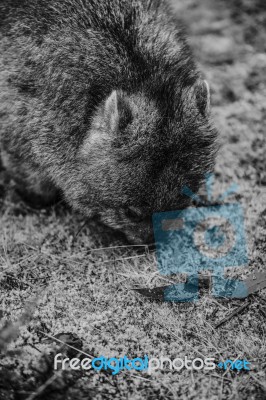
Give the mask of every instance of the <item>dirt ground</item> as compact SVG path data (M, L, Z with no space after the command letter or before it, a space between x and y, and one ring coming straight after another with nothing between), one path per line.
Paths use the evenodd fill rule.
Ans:
M245 310L218 328L214 327L223 317L243 304L245 300L227 300L215 299L206 294L198 302L185 304L153 302L132 291L133 287L153 287L165 284L166 279L159 275L154 252L145 247L134 248L124 247L122 241L70 211L62 203L50 209L33 210L16 195L13 183L4 171L0 171L0 350L0 400L33 399L181 399L266 399L266 292L262 291L253 296ZM238 194L230 197L230 201L238 200L244 209L250 261L248 269L238 272L238 276L244 276L258 268L265 268L266 254L266 0L173 0L173 5L179 17L185 21L190 42L200 66L211 86L214 121L221 134L221 147L215 172L215 195L222 193L233 183L239 184ZM158 371L152 375L145 373L121 373L115 376L107 372L102 373L73 371L55 372L53 368L54 353L63 352L72 355L78 354L50 337L55 337L91 355L142 357L147 354L151 357L213 357L218 360L234 359L247 359L251 364L251 371L230 371L216 370L208 372L183 370L175 372L169 370Z

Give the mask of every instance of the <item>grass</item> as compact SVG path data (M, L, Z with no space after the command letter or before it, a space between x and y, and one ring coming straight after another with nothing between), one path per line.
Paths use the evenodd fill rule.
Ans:
M176 304L152 302L131 290L135 287L154 287L167 284L167 277L160 277L153 251L145 247L126 247L124 243L102 228L84 220L61 204L53 208L37 211L28 207L15 193L12 181L1 170L0 175L0 286L0 366L0 399L125 399L263 399L266 395L266 341L265 337L266 303L265 290L252 296L246 308L217 329L215 325L245 301L239 300L225 300L215 299L206 294L196 303ZM221 194L233 181L240 185L239 193L229 201L239 201L244 209L250 261L248 269L238 271L238 275L245 276L257 268L265 269L266 256L266 81L265 28L266 11L265 2L241 0L210 0L178 2L173 0L175 8L188 25L190 41L202 69L211 85L214 120L221 133L222 145L216 168L215 195ZM147 354L151 357L213 357L217 360L246 359L252 363L251 372L220 371L158 371L152 375L135 373L122 373L116 376L106 373L71 371L53 371L53 355L60 351L74 355L78 353L50 337L62 339L83 352L95 355L136 357Z

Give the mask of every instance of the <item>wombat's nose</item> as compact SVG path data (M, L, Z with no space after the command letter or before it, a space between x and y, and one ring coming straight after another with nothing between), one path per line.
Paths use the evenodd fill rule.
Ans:
M126 233L127 238L131 243L136 244L149 244L154 242L154 238L152 226L151 221L147 221L139 224L138 229Z
M131 244L138 245L149 245L153 243L154 241L153 235L152 235L148 237L141 237L134 235L126 235L128 240Z

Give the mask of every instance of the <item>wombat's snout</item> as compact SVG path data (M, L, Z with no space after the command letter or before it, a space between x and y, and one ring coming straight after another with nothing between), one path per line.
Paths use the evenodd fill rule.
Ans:
M134 229L129 229L124 232L128 241L133 244L140 245L146 244L150 244L154 242L154 237L152 225L152 217L150 217L150 218L138 223L139 224L135 225Z

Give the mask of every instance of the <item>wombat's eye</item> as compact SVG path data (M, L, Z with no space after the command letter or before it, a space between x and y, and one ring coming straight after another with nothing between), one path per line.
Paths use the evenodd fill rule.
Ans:
M143 218L142 214L140 210L134 207L129 207L125 210L125 214L128 218L137 222L142 220Z

